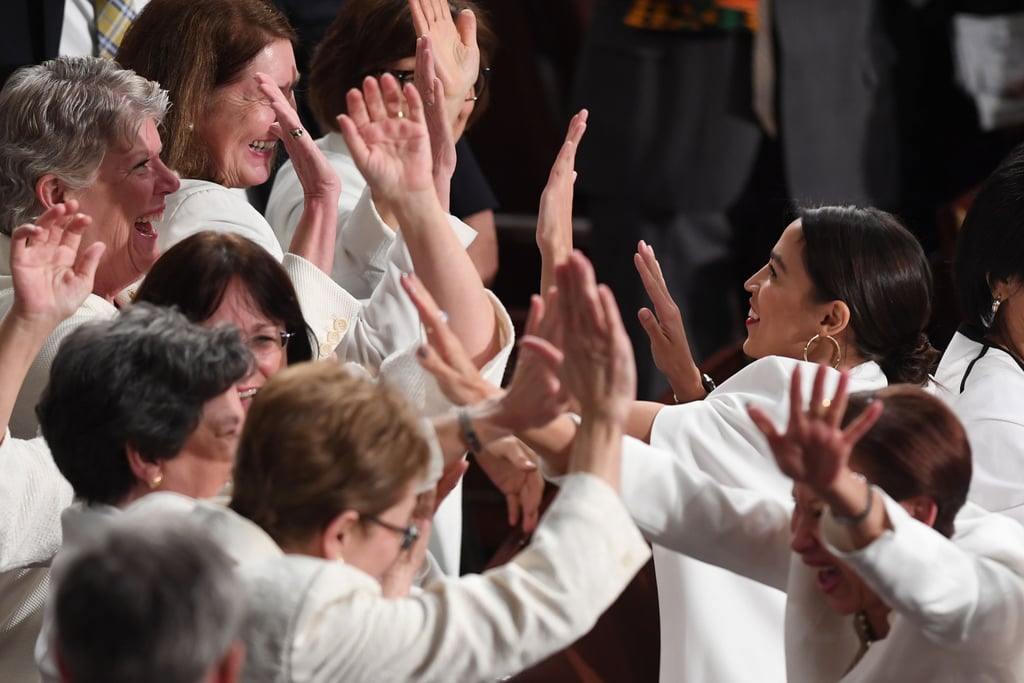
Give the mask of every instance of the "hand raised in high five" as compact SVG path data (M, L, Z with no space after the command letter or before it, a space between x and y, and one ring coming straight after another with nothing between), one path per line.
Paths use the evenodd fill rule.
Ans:
M567 261L573 249L573 206L574 186L576 178L575 159L578 147L586 128L589 112L584 108L571 119L565 139L553 165L546 185L541 195L536 236L536 241L542 257L541 292L547 292L554 283L554 269Z
M446 95L444 101L450 125L454 124L467 97L472 95L471 90L480 72L480 52L477 42L477 21L472 11L467 9L459 13L457 21L452 16L452 12L447 0L408 0L417 36L430 36L435 53L437 77L441 80Z
M624 425L635 397L636 387L636 373L632 348L613 295L607 287L596 283L593 267L579 251L572 253L567 263L557 269L558 299L561 320L563 361L561 374L564 387L576 398L584 416L590 415L614 423L619 429Z
M15 295L11 313L16 319L45 328L47 334L60 322L76 311L93 289L94 275L106 245L98 242L81 248L82 233L91 222L90 216L78 212L78 201L70 200L47 209L34 223L21 225L13 231L11 238L11 269Z
M651 246L640 240L634 259L634 263L647 293L654 307L654 312L645 307L638 312L638 317L651 342L651 349L654 361L660 372L667 377L677 401L681 403L703 398L707 393L703 387L700 372L693 360L679 309L669 291L659 263Z
M824 383L829 370L823 366L817 369L808 409L804 411L799 368L795 369L791 380L789 421L785 432L780 434L765 411L753 406L748 408L749 416L766 437L781 471L796 482L805 483L827 501L838 485L849 481L850 470L849 463L854 444L875 424L883 410L883 403L876 399L844 429L840 426L847 407L848 374L842 373L834 396L830 399L824 397Z
M347 95L348 113L338 117L338 123L358 169L365 178L375 196L379 194L385 201L395 205L412 194L427 192L435 194L432 173L432 163L430 142L425 122L422 99L413 84L407 84L402 92L396 78L385 72L379 80L369 77L364 80L362 92L353 88ZM405 102L408 106L408 115L403 111Z

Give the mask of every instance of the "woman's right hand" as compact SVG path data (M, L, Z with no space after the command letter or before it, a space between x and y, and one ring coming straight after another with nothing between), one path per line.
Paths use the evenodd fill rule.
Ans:
M654 306L654 312L644 306L638 313L638 317L651 342L652 356L659 371L668 378L677 402L682 403L702 399L707 393L702 384L700 372L693 360L679 309L670 293L659 263L651 246L640 240L634 262L646 291Z
M89 216L77 212L79 202L70 200L63 204L57 204L47 209L34 223L21 225L11 234L11 269L14 292L14 301L11 312L15 319L51 330L60 322L74 313L92 291L96 269L106 246L99 241L81 249L82 232L93 222Z
M807 484L827 502L838 487L850 479L850 458L855 444L877 421L883 410L882 401L875 400L844 429L841 425L847 407L849 375L845 372L841 374L834 396L829 400L824 394L825 379L830 370L824 366L818 366L807 410L803 406L800 368L795 368L791 380L789 421L784 434L778 431L767 413L755 406L748 406L748 414L766 438L781 471L796 482Z

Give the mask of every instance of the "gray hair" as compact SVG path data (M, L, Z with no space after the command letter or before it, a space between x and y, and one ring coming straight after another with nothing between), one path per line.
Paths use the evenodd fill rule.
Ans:
M110 60L91 57L62 57L34 66L25 67L13 73L0 93L0 233L10 235L14 228L38 216L43 208L36 195L35 184L44 175L53 174L71 190L81 190L93 183L105 153L114 145L133 144L142 124L151 117L159 125L169 107L168 95L158 84L119 67Z
M130 493L137 480L127 461L125 445L132 444L146 462L158 462L176 457L200 421L205 402L227 391L248 372L252 354L234 326L222 325L209 330L191 322L175 310L137 302L113 319L88 322L65 337L51 366L49 380L36 410L42 432L58 467L79 497L90 503L120 504Z
M126 515L112 521L96 540L71 555L62 569L55 600L56 650L64 668L75 683L133 683L139 681L160 681L164 683L200 683L225 657L238 637L245 610L243 585L235 576L232 562L199 527L184 520L162 520Z

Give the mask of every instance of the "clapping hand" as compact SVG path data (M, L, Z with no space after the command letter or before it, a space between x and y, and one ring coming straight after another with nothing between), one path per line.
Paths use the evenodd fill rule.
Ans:
M385 72L379 80L368 76L363 83L363 90L351 89L347 96L348 113L339 116L338 123L358 169L366 179L375 197L379 194L389 204L396 205L413 193L426 192L435 193L433 180L430 142L425 122L422 99L413 84L407 84L402 92L396 78ZM406 102L408 106L408 116L404 112Z
M759 408L750 405L748 414L767 439L780 470L796 482L805 483L825 498L839 483L850 475L849 461L853 447L859 440L877 421L883 410L882 401L875 400L843 430L841 425L847 406L848 374L842 373L833 399L824 398L824 382L829 370L823 366L817 370L808 409L804 411L799 368L795 369L791 380L789 422L785 433L779 433L767 414Z
M49 330L76 311L93 289L94 275L106 245L98 242L81 249L82 233L92 223L89 216L78 212L78 201L70 200L47 209L34 223L21 225L13 231L11 238L11 268L15 296L12 313L17 319L42 326Z
M597 285L592 265L581 253L574 252L566 264L557 269L558 300L561 322L563 360L561 373L563 385L578 401L582 415L607 420L621 427L628 417L636 393L636 373L632 348L613 295L606 285Z
M651 350L656 366L668 379L678 402L685 402L703 398L706 393L701 382L700 373L693 359L678 306L670 294L659 263L651 246L640 240L634 259L634 263L647 293L654 307L653 313L649 308L641 308L638 317L651 342Z

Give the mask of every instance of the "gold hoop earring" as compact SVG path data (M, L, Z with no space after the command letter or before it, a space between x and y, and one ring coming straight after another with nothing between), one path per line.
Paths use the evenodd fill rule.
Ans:
M809 363L808 353L813 344L821 339L825 339L832 343L834 350L834 354L831 359L831 366L837 370L842 360L842 353L841 348L837 340L829 334L822 337L818 334L816 334L808 340L803 350L803 360Z
M152 479L149 483L149 489L153 490L157 489L160 485L162 481L162 474L158 474L157 476Z

